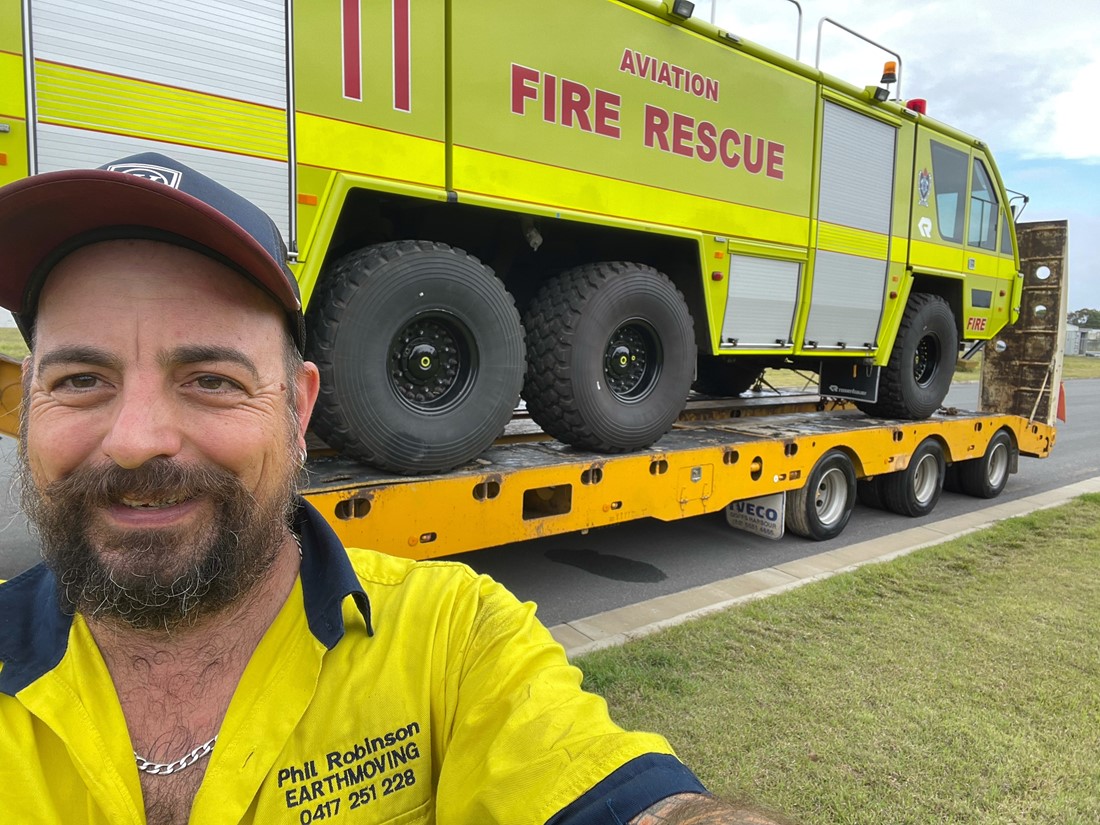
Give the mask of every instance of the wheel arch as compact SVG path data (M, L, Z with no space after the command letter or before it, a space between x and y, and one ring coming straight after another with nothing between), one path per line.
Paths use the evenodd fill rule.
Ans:
M909 295L920 293L939 296L945 300L952 313L956 329L960 341L964 339L963 281L960 279L943 277L917 272L914 276Z
M837 444L823 451L814 464L814 468L827 455L831 453L842 453L848 458L852 465L857 479L865 478L867 473L862 460L858 451L847 444Z
M697 346L710 350L710 330L702 277L701 249L699 239L639 226L609 226L531 207L527 212L504 203L498 207L464 202L440 193L438 197L352 185L336 186L330 198L333 210L326 242L321 237L304 269L303 284L311 293L331 263L352 251L373 244L401 240L425 240L441 242L470 253L492 268L514 297L521 311L547 279L579 265L607 261L629 261L654 267L668 276L683 295L694 321ZM532 249L532 240L538 240L538 249Z
M969 460L980 458L984 456L993 440L999 433L1005 433L1010 440L1012 448L1009 459L1009 473L1014 474L1018 473L1019 459L1019 440L1015 431L1011 426L1003 425L991 433L985 443L985 447L980 455L967 455L953 456L949 450L949 445L945 445L945 455L949 465L957 464Z
M914 447L913 454L924 444L928 442L934 442L938 444L944 459L945 464L949 462L951 453L950 450L950 445L946 438L940 433L934 432L921 439Z

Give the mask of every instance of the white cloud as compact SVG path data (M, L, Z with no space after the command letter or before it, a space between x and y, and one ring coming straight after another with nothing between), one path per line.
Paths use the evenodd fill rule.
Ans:
M1056 0L1047 4L1025 0L934 0L899 9L873 0L801 0L805 14L802 61L813 65L820 17L829 16L901 54L903 95L928 99L930 115L987 141L996 150L1011 150L1030 157L1057 157L1100 162L1100 140L1096 140L1093 124L1095 78L1100 74L1100 58L1095 57L1095 45L1100 36L1100 3L1095 0ZM774 49L794 55L795 6L780 2L754 3L751 14L740 0L717 0L716 22ZM860 86L875 82L885 56L827 25L822 44L822 68ZM711 5L701 1L698 16L709 20Z
M801 60L813 66L819 19L827 15L902 54L902 95L927 99L930 115L989 143L1010 187L1028 192L1033 200L1023 220L1061 218L1070 219L1070 306L1100 306L1100 181L1100 142L1096 129L1095 89L1100 67L1096 45L1100 40L1100 2L1093 0L926 0L900 8L874 0L800 0L805 17ZM795 21L794 5L776 0L748 3L743 0L717 0L716 23L793 57ZM859 86L876 82L885 55L831 30L823 40L821 68ZM710 20L711 3L700 0L696 16Z

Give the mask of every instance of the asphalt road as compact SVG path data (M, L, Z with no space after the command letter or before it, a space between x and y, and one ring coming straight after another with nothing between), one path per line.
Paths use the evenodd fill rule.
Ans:
M720 513L667 524L651 519L570 535L533 540L457 556L481 572L493 575L523 599L537 602L543 623L552 625L764 568L974 510L989 503L945 492L933 514L922 519L911 519L858 507L844 533L834 540L820 543L790 536L775 542L730 529ZM1066 381L1069 422L1058 427L1057 443L1050 459L1021 459L1019 474L1012 476L999 504L1100 475L1100 394L1100 379ZM15 457L15 441L0 437L0 579L12 577L38 560L37 546L18 510L16 495L9 480ZM977 385L957 385L947 402L965 409L977 407Z
M913 519L858 506L844 533L832 541L816 542L789 535L775 542L730 528L721 513L667 523L649 519L597 529L586 534L543 538L465 554L457 558L504 583L521 599L535 601L541 621L551 626L834 549L975 510L991 503L945 491L932 515ZM1001 504L1100 475L1100 415L1100 379L1066 381L1068 422L1059 425L1055 448L1048 459L1021 459L1020 468L996 502ZM977 384L956 385L946 402L964 409L977 409Z

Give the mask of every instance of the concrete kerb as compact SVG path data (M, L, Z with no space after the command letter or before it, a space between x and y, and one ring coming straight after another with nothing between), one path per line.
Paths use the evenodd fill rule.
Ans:
M570 657L621 644L730 607L777 594L873 563L886 562L924 548L989 527L999 521L1058 506L1084 494L1100 492L1100 475L1065 487L1009 502L995 504L963 515L782 564L554 626L549 629Z

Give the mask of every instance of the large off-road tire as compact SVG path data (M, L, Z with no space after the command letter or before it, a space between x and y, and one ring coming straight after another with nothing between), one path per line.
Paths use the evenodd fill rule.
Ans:
M914 292L907 304L888 364L883 368L880 377L877 401L873 404L857 402L857 407L869 415L891 418L922 419L929 417L940 407L951 385L958 353L958 334L951 309L942 297Z
M682 295L665 275L650 267L630 262L588 264L561 274L543 286L523 317L528 337L528 367L523 393L533 420L549 434L562 441L581 448L612 453L644 448L666 433L684 407L692 378L696 348L691 317Z
M712 396L736 396L748 390L762 374L764 367L759 363L738 358L701 354L697 361L696 378L691 388L700 393Z
M307 314L307 357L317 363L321 376L321 391L312 424L316 431L330 446L380 468L401 473L415 474L449 470L479 455L503 431L518 401L524 366L523 328L512 298L490 269L469 254L437 242L403 241L363 248L337 261L324 276Z
M906 469L877 477L875 481L879 488L883 505L888 511L912 517L920 517L932 512L939 499L943 489L946 466L943 448L934 438L928 438L916 448Z
M823 455L815 465L802 488L788 491L785 510L785 523L788 531L807 538L820 541L834 538L842 532L849 520L856 501L856 474L851 460L847 454L840 450L831 450Z
M953 466L955 470L955 485L961 493L978 498L989 499L997 497L1005 488L1016 457L1017 448L1013 438L1006 430L1000 430L991 438L984 455L980 458L958 462Z

